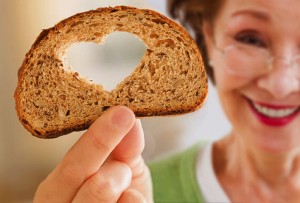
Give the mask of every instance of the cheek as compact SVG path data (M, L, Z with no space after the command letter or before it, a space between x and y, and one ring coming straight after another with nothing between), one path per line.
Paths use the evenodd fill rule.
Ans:
M220 100L221 105L223 108L223 110L229 120L234 127L236 127L240 125L240 121L241 121L245 120L246 116L245 111L247 107L246 105L247 105L246 101L242 95L238 90L234 89L227 89L223 86L224 87L218 88L218 92Z
M228 72L224 67L220 66L218 68L214 69L214 74L216 85L221 91L227 91L239 89L243 88L249 84L250 84L253 82L251 78L247 78L234 75Z
M252 125L253 119L251 116L249 105L243 94L245 86L247 87L248 82L244 79L236 77L224 77L223 78L221 74L216 76L216 86L218 93L221 105L225 114L232 126L232 132L237 135L239 139L241 139L246 143L250 141L248 139L255 130Z

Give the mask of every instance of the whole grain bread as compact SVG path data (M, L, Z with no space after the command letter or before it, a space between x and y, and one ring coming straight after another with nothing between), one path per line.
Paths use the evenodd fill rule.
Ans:
M87 129L108 107L119 105L125 105L132 109L138 117L173 115L191 112L201 107L207 95L208 89L207 77L200 52L195 42L184 29L175 22L155 11L122 6L102 8L77 14L62 21L53 27L42 31L27 54L18 73L18 84L15 92L16 108L20 123L35 136L42 138L54 138L71 132ZM122 31L131 33L143 40L147 48L146 52L140 63L132 73L122 81L111 91L106 91L100 84L94 84L90 81L80 76L78 72L73 72L66 62L65 53L68 47L77 42L87 42L102 43L105 36L115 31Z

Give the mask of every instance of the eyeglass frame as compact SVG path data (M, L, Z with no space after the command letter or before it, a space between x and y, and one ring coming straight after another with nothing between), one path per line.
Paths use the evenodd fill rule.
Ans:
M226 57L227 49L228 50L230 50L235 47L244 47L242 48L248 47L252 47L261 52L267 53L265 54L268 55L264 61L266 62L265 64L267 67L266 71L261 73L261 74L265 73L265 74L271 72L274 68L274 63L278 60L284 61L285 65L287 65L292 69L297 70L295 67L295 63L297 68L298 66L298 75L296 71L297 78L298 76L300 81L300 54L298 54L294 55L291 59L287 59L286 57L277 56L273 56L269 51L260 47L256 47L253 45L240 43L242 44L232 44L225 47L223 49L218 47L216 43L216 41L214 38L213 42L214 48L218 51L224 56L222 57ZM227 67L226 70L230 74L242 76L247 77L244 75L236 72L236 70ZM209 65L214 68L214 64L212 60L209 60ZM226 62L228 60L225 58ZM259 75L261 75L260 74L256 74Z

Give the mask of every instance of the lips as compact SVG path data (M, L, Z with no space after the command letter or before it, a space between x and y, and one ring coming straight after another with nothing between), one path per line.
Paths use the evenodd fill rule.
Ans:
M283 126L293 121L300 111L299 112L300 107L298 106L294 106L274 105L268 104L255 102L249 99L247 99L252 111L259 121L266 125L273 126Z

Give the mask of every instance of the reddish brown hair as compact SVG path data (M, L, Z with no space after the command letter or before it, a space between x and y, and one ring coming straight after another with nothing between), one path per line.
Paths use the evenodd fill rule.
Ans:
M167 10L171 17L179 21L179 23L183 25L191 34L194 38L199 47L202 52L203 58L207 73L211 80L214 82L213 70L212 69L208 62L208 58L207 53L204 36L202 30L203 22L208 22L212 25L215 17L221 7L224 0L167 0Z

